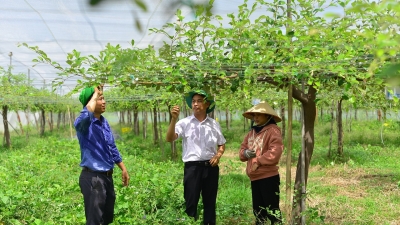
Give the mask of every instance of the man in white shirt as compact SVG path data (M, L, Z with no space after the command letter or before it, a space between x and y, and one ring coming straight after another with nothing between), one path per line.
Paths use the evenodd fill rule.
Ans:
M219 170L218 164L225 149L225 139L221 131L221 128L218 122L206 115L215 109L215 103L204 90L198 90L187 93L185 97L187 104L193 111L193 115L187 117L178 121L180 110L179 106L174 106L171 110L172 119L167 132L166 138L168 142L174 141L178 138L182 138L182 160L185 164L184 171L184 195L187 215L196 219L198 218L197 211L198 202L201 194L204 208L203 221L204 225L216 225L216 200L218 188Z

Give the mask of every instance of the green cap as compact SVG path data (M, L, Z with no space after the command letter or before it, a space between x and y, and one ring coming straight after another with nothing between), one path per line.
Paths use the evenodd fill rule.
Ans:
M194 90L196 91L192 91L186 94L185 93L185 98L186 102L190 109L191 107L192 109L192 102L193 96L197 94L203 96L204 96L205 100L210 103L210 106L208 107L206 112L207 114L212 112L215 108L216 104L215 104L214 100L207 98L210 96L203 90Z
M79 99L79 101L83 104L81 105L86 106L89 101L91 98L95 90L94 87L88 87L84 88L80 94Z

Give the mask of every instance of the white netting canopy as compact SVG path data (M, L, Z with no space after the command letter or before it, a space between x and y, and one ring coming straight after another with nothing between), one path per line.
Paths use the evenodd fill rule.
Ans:
M53 60L65 65L66 55L75 49L83 55L96 55L109 43L113 45L120 44L122 48L130 47L132 38L135 42L135 46L144 48L151 44L157 49L163 45L164 36L160 34L149 35L149 28L161 28L166 22L176 22L175 11L180 8L187 21L194 19L193 10L184 3L200 4L209 2L206 0L144 0L148 12L143 11L138 5L134 4L134 0L104 0L95 6L91 6L88 0L0 0L0 67L7 69L11 63L13 74L24 73L33 81L32 85L38 88L45 87L51 90L51 82L58 76L57 71L48 65L40 64L34 67L32 60L37 57L36 53L25 47L18 47L18 43L26 43L30 46L37 46L46 53ZM238 6L245 2L241 0L215 0L212 11L226 19L225 15L238 12ZM60 90L58 94L64 94L75 87L75 80L68 80ZM260 8L253 16L258 16L269 13L266 9ZM249 0L247 4L250 8L256 0ZM137 30L136 21L141 25L142 31ZM228 24L228 18L223 23Z
M160 0L146 1L147 13L141 9L130 0L105 0L92 7L87 0L0 0L0 66L7 70L11 63L13 69L11 73L26 73L33 82L33 86L50 88L52 80L58 76L56 70L47 65L40 64L34 67L33 58L37 57L36 53L25 47L18 47L18 43L26 43L30 46L37 46L46 53L53 60L65 65L66 55L75 49L85 55L91 54L97 56L99 52L109 43L113 45L119 44L124 48L131 46L131 40L134 39L137 46L144 46L153 45L157 48L162 45L163 35L149 35L148 28L161 28L165 23L176 20L175 13L178 7L182 8L188 17L192 13L189 7L178 5L179 1L164 1ZM72 80L64 84L62 92L67 92L75 86L75 82ZM216 5L227 4L232 1L227 0L217 1ZM230 6L232 13L242 1L236 1L235 6ZM137 30L136 22L141 23L142 31Z

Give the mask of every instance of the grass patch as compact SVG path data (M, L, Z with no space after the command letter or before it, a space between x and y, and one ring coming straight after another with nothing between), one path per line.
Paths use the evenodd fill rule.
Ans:
M396 134L398 123L385 126L383 131L384 145L380 134L383 124L378 122L352 121L350 133L349 126L345 125L345 145L343 157L332 156L328 158L330 127L329 121L320 121L316 126L315 133L316 141L308 178L306 224L400 224L397 210L400 206L400 165L397 161L400 157L399 140ZM83 201L78 184L80 155L78 143L75 138L71 138L69 128L65 127L59 130L45 133L44 138L39 138L35 132L31 130L29 139L21 135L12 134L12 149L0 148L0 224L35 224L39 225L56 224L84 224ZM171 148L169 143L164 142L163 146L153 143L151 126L147 132L149 135L147 139L128 133L121 133L121 127L117 125L113 128L120 136L117 145L123 156L125 164L130 172L131 182L128 188L122 188L120 172L118 168L114 175L117 197L114 225L121 224L201 224L191 220L185 216L183 194L183 164L181 160L181 142L177 141L178 157L175 161L171 161ZM245 173L245 163L240 162L237 154L244 136L248 132L243 127L243 121L233 121L231 129L226 131L225 123L221 123L227 142L227 148L220 164L220 180L217 204L217 224L251 224L255 221L252 214L250 182ZM300 124L295 121L294 126L291 176L293 186L296 170L297 158L301 149L300 140ZM286 167L284 154L280 164L281 182L281 208L285 217L287 213L285 206ZM331 153L335 152L336 131L334 131ZM162 123L162 127L165 132L168 123Z

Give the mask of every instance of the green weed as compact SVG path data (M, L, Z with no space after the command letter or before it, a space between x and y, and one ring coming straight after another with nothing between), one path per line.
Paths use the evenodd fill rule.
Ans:
M340 156L336 155L336 129L333 133L331 157L326 157L329 149L330 122L318 121L315 131L315 147L311 163L307 187L307 209L304 213L308 224L393 224L400 223L396 209L400 206L400 187L399 140L396 134L399 124L393 122L386 126L379 122L353 121L350 133L345 124L344 145L344 155ZM44 138L39 138L33 130L28 139L21 135L12 134L13 149L0 148L0 224L83 224L85 220L81 193L78 185L80 154L78 143L73 134L72 139L68 126L52 132L47 131ZM181 160L181 141L177 142L177 160L171 161L171 145L164 141L162 146L153 143L151 126L147 127L149 136L145 139L130 132L121 134L119 124L114 128L120 136L117 145L123 156L124 161L130 173L131 179L129 187L122 187L120 170L116 169L114 177L117 196L114 225L125 224L200 224L201 217L196 222L187 217L184 212L183 185L183 164ZM237 155L242 139L248 130L243 128L243 121L233 121L229 131L221 124L227 141L226 152L221 159L220 167L221 173L217 204L217 224L254 224L254 217L252 213L250 182L244 171L245 163L240 162ZM293 170L296 166L298 156L301 150L300 122L294 120L293 140ZM287 212L283 207L287 197L285 193L285 162L281 161L281 208L285 219ZM168 124L163 122L162 127L164 136ZM384 144L382 144L380 133L383 125ZM198 209L201 216L202 207L201 202Z

